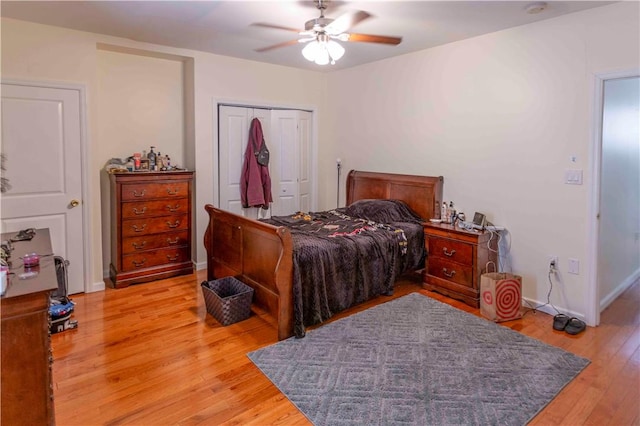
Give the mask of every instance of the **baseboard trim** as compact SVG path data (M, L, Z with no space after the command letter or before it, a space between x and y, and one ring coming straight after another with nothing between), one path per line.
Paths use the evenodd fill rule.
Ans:
M100 282L95 282L92 284L91 284L89 289L87 289L87 292L90 293L94 292L103 291L105 290L106 286L104 281L98 281Z
M195 266L195 269L199 271L200 270L208 269L207 268L207 263L206 261L204 262L194 262Z
M534 310L543 312L552 316L559 314L552 306L543 302L523 297L522 303L522 307L526 309L524 311L534 309L531 307L538 307ZM585 322L585 315L577 312L568 310L564 307L556 306L557 310L566 315L577 318Z
M640 278L640 268L639 268L622 282L609 294L603 298L600 302L600 312L607 308L612 302Z

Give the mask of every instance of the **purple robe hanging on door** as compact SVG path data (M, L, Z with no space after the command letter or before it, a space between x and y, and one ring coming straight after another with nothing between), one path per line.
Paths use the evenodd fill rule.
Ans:
M240 186L242 207L246 208L251 207L260 207L264 209L269 209L269 203L273 202L271 191L271 181L268 166L264 166L258 163L255 153L258 152L264 143L263 133L260 121L255 117L251 122L247 147L246 148L241 176Z

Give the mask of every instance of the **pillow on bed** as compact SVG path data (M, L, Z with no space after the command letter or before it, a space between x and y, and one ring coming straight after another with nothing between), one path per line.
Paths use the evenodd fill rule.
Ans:
M379 199L364 199L359 200L344 208L345 212L348 216L365 219L380 223L405 222L422 222L422 219L407 206L404 202L399 200Z

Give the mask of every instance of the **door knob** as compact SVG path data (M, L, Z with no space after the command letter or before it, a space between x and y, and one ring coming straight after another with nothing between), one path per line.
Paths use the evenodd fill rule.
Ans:
M80 201L75 199L73 199L72 201L71 199L70 205L73 209L73 207L77 207L80 203Z

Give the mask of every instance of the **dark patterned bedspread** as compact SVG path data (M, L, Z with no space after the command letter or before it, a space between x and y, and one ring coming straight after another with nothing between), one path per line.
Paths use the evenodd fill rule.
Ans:
M305 333L305 327L319 323L330 318L336 313L380 294L391 294L397 277L407 271L417 269L423 264L425 250L422 222L403 202L394 200L361 200L347 207L324 212L300 213L289 216L277 216L263 220L272 225L290 227L294 248L293 270L294 335L302 338Z

